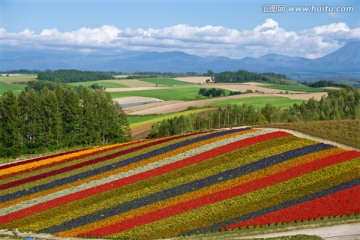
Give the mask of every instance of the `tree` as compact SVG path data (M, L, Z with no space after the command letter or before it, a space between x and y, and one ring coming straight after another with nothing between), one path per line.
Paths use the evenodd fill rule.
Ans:
M0 156L4 157L13 155L14 156L18 156L22 151L23 144L22 143L22 138L20 130L20 111L19 104L17 98L15 94L9 91L3 94L5 95L0 96Z

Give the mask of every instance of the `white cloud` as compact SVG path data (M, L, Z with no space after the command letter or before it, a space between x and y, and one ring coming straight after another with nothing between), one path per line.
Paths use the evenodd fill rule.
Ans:
M98 28L81 28L77 30L68 32L62 32L57 29L44 29L39 34L27 29L19 33L8 32L4 29L0 29L0 44L4 46L13 46L26 48L57 49L63 49L69 51L77 51L88 54L95 51L110 50L173 51L182 51L203 56L210 55L225 56L235 58L241 58L247 56L257 57L269 53L274 53L297 56L303 56L312 58L321 56L335 50L350 41L360 40L360 28L349 28L346 23L342 22L319 26L301 31L290 31L282 28L278 22L272 19L266 19L266 21L250 30L241 30L209 25L199 27L182 24L158 29L152 29L133 28L120 29L115 26L105 25Z

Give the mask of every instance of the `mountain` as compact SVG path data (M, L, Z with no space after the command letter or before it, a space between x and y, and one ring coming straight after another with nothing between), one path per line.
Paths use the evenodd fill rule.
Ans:
M310 76L323 77L336 76L346 73L348 77L355 78L360 78L360 42L354 42L348 44L332 53L316 59L309 59L301 57L295 57L276 54L268 54L258 58L247 57L240 60L214 56L202 57L177 51L169 52L130 52L99 54L90 53L86 54L75 52L71 53L59 51L49 52L2 51L0 57L0 71L4 71L16 69L34 69L38 70L68 68L72 68L82 70L95 70L112 71L133 72L142 71L165 72L206 72L209 68L216 72L223 71L232 71L240 69L257 72L274 72L287 74L296 78L307 78Z

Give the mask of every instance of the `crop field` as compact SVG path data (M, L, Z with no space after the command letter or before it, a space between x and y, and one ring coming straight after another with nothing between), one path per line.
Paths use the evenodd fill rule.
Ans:
M210 110L210 108L204 108L200 109L189 110L173 113L168 114L150 115L139 115L141 116L128 115L128 120L131 128L132 127L136 127L142 125L154 123L161 121L165 119L172 118L178 116L186 116L192 114L194 114Z
M236 104L240 105L244 104L251 105L257 108L261 108L265 106L268 103L276 107L285 108L287 108L293 106L293 104L300 104L304 101L296 99L291 99L284 97L273 97L265 96L263 97L253 97L234 99L222 100L209 104L209 106L225 106L229 104L231 105Z
M207 97L202 96L198 95L198 90L199 92L200 87L176 87L178 88L160 89L150 90L132 91L116 92L112 92L110 93L112 97L113 98L128 97L133 96L148 97L157 98L165 101L174 100L180 100L189 101L194 100L207 99ZM230 91L229 90L225 90L226 95L228 95Z
M192 83L187 82L173 79L171 78L142 78L138 80L149 83L153 83L155 85L171 86L184 85L191 85Z
M283 85L269 84L265 84L261 86L267 88L282 90L287 91L293 91L310 92L325 92L326 90L327 89L319 88L314 88L308 87L304 85L305 86L301 86Z
M324 217L360 213L360 152L342 149L330 145L296 137L286 132L267 129L242 128L195 133L158 139L145 140L69 152L0 166L0 229L18 229L22 232L27 231L49 233L64 237L104 237L120 239L143 239L166 238L187 234L192 234L257 225L266 225L272 223L290 222Z
M0 82L0 95L2 95L6 92L8 91L12 91L16 94L20 94L20 91L25 89L26 85L24 84L7 83L4 83Z
M80 86L89 87L94 84L97 84L102 86L106 88L126 88L130 86L123 84L122 84L117 81L112 82L111 80L103 80L101 81L95 81L79 82L69 83L69 85L74 86Z
M38 77L37 76L36 74L11 74L8 76L5 75L7 74L2 74L0 77L0 82L7 83L13 83L26 82L34 80Z

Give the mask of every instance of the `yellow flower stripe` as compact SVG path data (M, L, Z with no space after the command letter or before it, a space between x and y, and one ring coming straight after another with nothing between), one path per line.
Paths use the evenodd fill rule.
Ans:
M99 228L129 219L134 217L143 215L173 205L184 202L209 194L234 187L254 180L262 177L269 176L293 167L318 159L336 154L345 151L336 147L331 149L325 150L296 158L290 160L259 171L254 172L225 182L206 187L194 192L192 192L168 199L164 201L158 202L115 216L90 224L57 234L58 236L67 237L74 237L80 235L84 232Z

